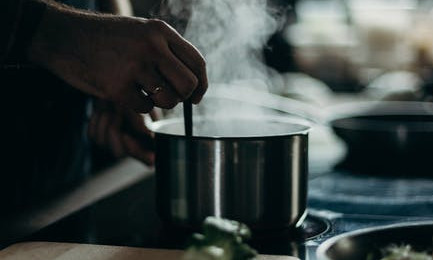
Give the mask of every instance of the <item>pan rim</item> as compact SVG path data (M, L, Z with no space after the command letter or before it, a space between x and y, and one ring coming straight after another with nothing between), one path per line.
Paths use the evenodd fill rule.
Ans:
M407 228L421 226L429 226L433 225L433 220L424 220L420 221L408 221L387 225L378 226L359 229L354 231L346 232L326 240L320 245L316 251L316 255L319 260L332 260L326 253L329 249L339 241L343 239L379 231L383 231L390 230L403 227Z
M433 102L417 101L355 101L351 102L346 102L333 105L327 107L327 123L335 120L344 118L360 116L379 115L394 115L398 114L413 115L433 115Z
M345 130L358 131L384 132L407 131L411 133L420 132L433 132L433 122L428 122L418 121L399 123L395 122L391 122L384 120L382 121L366 118L372 115L356 115L342 118L336 119L330 122L331 127L336 130L341 129ZM363 119L366 122L358 122ZM376 115L379 116L390 116L388 115ZM428 115L433 119L433 113L432 115Z

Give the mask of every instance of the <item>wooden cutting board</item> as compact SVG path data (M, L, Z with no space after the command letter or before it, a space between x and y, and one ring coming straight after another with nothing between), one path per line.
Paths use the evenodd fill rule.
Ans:
M24 260L28 259L35 260L138 260L142 259L151 260L177 260L182 259L183 251L179 250L153 249L127 247L96 245L67 243L39 242L29 242L23 243L15 244L5 249L0 251L0 260ZM260 255L257 259L262 260L299 260L298 258L287 256Z

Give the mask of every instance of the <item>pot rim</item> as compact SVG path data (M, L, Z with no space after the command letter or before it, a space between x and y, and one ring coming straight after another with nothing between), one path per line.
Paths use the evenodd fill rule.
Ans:
M295 125L300 127L300 130L294 131L287 133L269 135L243 136L208 136L198 135L187 137L183 134L177 134L167 133L159 131L160 128L171 124L179 123L183 122L183 118L177 118L165 119L153 122L149 125L149 129L157 136L164 136L172 138L195 140L258 140L279 138L286 137L290 137L300 135L308 135L312 127L306 120L274 116L272 117L259 118L245 117L195 117L193 121L200 121L208 119L215 120L256 120L260 119L272 122L285 123Z

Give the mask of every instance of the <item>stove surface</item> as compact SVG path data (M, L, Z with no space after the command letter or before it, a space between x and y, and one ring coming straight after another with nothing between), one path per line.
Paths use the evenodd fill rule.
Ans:
M359 174L341 171L333 171L310 180L309 185L309 202L311 207L326 209L342 213L357 214L366 214L400 216L433 216L433 179L429 179L425 177L408 178Z
M319 244L329 238L342 233L362 228L411 221L433 219L433 180L425 179L395 179L330 171L326 174L314 175L310 178L309 197L309 215L301 228L296 230L287 229L277 233L269 234L253 234L252 240L248 242L261 253L269 254L294 255L303 260L316 260L315 252ZM156 214L153 194L155 186L154 177L150 177L116 194L94 204L40 231L24 240L33 240L86 243L133 246L157 248L185 248L191 233L186 231L175 230L165 227L159 220Z

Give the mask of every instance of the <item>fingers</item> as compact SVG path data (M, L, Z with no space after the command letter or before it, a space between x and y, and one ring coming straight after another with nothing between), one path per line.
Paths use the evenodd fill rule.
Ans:
M161 77L157 71L153 69L147 68L142 71L138 76L137 82L148 94L148 98L152 100L154 106L166 109L170 109L174 107L179 103L181 99L171 85Z
M169 38L169 47L179 60L181 60L194 74L198 81L197 86L191 96L192 102L196 104L200 102L208 87L208 82L206 70L206 64L205 60L198 50L191 44L183 38L172 28Z
M137 55L138 66L134 66L133 79L136 84L140 85L136 92L129 90L127 94L121 93L117 93L124 96L128 106L133 108L137 112L142 112L147 113L154 106L166 109L171 109L180 102L190 98L195 104L200 102L208 87L208 83L206 71L205 60L197 49L184 39L172 28L167 24L158 20L150 20L145 23L153 28L150 32L149 40L144 39L145 43L141 45L143 49L143 56ZM136 95L137 91L141 93L144 89L144 95Z
M108 110L100 107L95 109L95 111L93 114L89 123L88 132L89 138L93 141L99 146L108 148L115 157L119 158L125 155L125 150L119 138L120 135L121 119L117 111Z
M191 96L193 103L199 103L208 88L208 82L206 70L206 63L203 57L197 49L180 35L177 31L165 22L158 20L153 20L156 27L164 36L167 45L161 44L159 46L160 53L167 54L160 59L159 67L158 68L176 90L180 96L182 101Z
M146 127L144 123L144 118L139 114L135 113L132 111L123 111L124 119L125 120L124 135L122 136L122 140L127 154L135 158L144 162L149 165L153 165L154 161L154 152L153 154L154 146L153 139L151 136L151 132Z
M132 109L136 112L139 113L146 113L150 112L153 108L154 107L154 103L152 99L147 95L143 93L142 89L136 86L129 86L126 91L120 95L117 96L123 100L119 101L114 100L116 101L115 102Z
M152 120L152 121L156 121L160 119L161 118L162 118L161 112L162 113L160 109L154 108L153 110L149 112L149 115Z
M130 111L124 111L124 115L125 125L127 125L123 128L126 129L131 135L144 136L151 136L152 132L146 127L145 122L143 115L135 113L136 112Z
M142 32L149 32L143 37L132 37L128 46L131 46L129 55L124 56L129 58L121 63L128 66L122 66L119 71L114 71L112 75L107 75L107 77L117 76L116 84L104 84L109 86L109 92L106 98L133 109L135 112L144 113L149 113L154 106L167 109L171 109L180 102L190 98L193 103L199 103L208 88L208 82L205 61L198 50L181 36L172 28L164 22L150 19L143 24L143 28L148 28Z
M109 116L105 113L101 113L100 111L96 111L92 116L90 122L89 121L88 132L89 136L95 143L99 145L103 145L105 142L107 134L109 122L110 120Z
M154 163L154 152L150 150L143 149L143 147L140 142L136 139L128 135L122 135L122 140L124 143L127 153L133 157L144 162L149 165L153 165Z
M144 125L143 117L139 114L131 110L127 110L121 107L101 108L103 107L97 105L89 123L88 133L90 138L99 146L107 149L117 158L128 155L140 160L149 165L154 165L153 141L150 132Z
M197 87L198 83L198 79L188 67L181 61L167 48L166 52L166 56L158 62L158 69L164 77L170 84L179 97L181 101L183 101L190 97L194 91Z
M99 119L97 125L95 140L97 144L102 145L104 144L108 136L108 132L109 126L111 119L108 113L103 113L99 115Z
M116 128L111 128L109 131L109 145L108 145L112 153L116 158L120 158L126 155L125 149L123 144L119 138L118 137L120 136L120 132L115 129Z
M122 117L120 112L117 108L116 110L113 117L112 118L112 123L109 127L107 133L108 131L108 146L110 147L113 154L116 158L119 158L125 155L125 150L124 145L121 141L119 137L121 135L121 131L120 131L122 124Z

